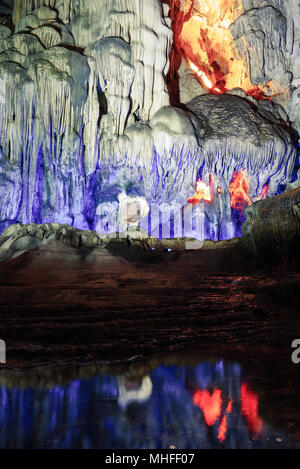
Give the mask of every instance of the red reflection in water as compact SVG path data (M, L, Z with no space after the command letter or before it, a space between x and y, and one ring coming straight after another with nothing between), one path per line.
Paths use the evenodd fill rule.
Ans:
M209 426L213 426L219 421L220 423L218 429L218 438L221 443L225 441L228 428L228 416L233 412L233 399L231 398L226 407L224 414L222 416L222 408L224 409L226 405L223 405L222 392L221 390L216 388L211 394L208 390L198 390L193 393L193 403L202 410L205 422ZM254 392L250 391L247 384L242 384L240 393L241 399L241 413L246 418L247 426L251 433L258 434L262 428L262 420L258 415L258 397Z
M205 421L208 426L213 426L221 415L222 399L221 394L222 396L222 391L216 388L211 395L206 389L205 391L197 390L194 395L193 399L194 405L200 407L203 412L204 417Z
M232 413L233 401L233 400L232 398L228 404L226 411L228 414Z
M242 415L246 418L248 427L251 432L256 434L260 432L262 428L262 419L258 415L258 396L254 392L250 391L247 384L242 384L241 389L241 409Z
M224 415L221 421L218 432L218 438L221 443L225 440L226 436L227 428L227 420L226 415Z

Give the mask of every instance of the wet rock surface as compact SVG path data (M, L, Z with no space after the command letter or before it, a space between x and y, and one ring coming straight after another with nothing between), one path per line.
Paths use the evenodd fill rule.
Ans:
M232 247L194 251L145 251L143 247L135 245L131 247L117 241L101 249L83 247L76 249L54 239L48 243L0 264L0 337L7 343L7 366L20 366L45 363L56 363L116 359L161 351L188 350L213 348L217 351L229 346L247 344L252 347L256 344L290 347L300 324L299 311L299 274L269 274L263 273L255 274L250 259L246 257L240 242L233 243Z

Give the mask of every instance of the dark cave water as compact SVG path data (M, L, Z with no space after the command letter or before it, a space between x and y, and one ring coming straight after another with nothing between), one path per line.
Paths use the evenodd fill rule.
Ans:
M96 449L195 449L240 448L252 449L267 448L300 448L300 440L295 440L283 431L270 425L260 415L259 396L251 387L251 377L245 374L242 367L237 363L220 361L201 361L197 364L180 366L162 364L142 378L132 377L128 375L99 374L90 379L77 379L64 386L60 385L50 387L0 387L0 448L41 448L52 449L73 448Z

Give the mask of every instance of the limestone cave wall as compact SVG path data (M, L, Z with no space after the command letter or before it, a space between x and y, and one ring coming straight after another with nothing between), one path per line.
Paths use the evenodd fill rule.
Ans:
M253 83L275 81L288 88L288 95L258 101L241 90L234 90L224 95L204 95L190 70L184 72L180 83L188 89L185 105L178 108L171 107L167 82L173 36L169 5L158 0L15 0L13 8L12 2L1 1L0 22L0 217L2 229L13 222L34 223L58 222L98 231L115 231L121 197L146 201L149 208L143 215L150 217L152 204L160 213L156 224L179 212L194 192L196 180L200 177L208 184L211 173L214 177L214 204L206 204L204 235L212 239L228 238L240 233L232 212L229 187L234 171L246 169L250 179L249 196L254 200L268 184L268 195L275 195L292 179L296 163L295 133L300 127L300 117L298 108L300 77L299 56L300 32L297 21L300 9L296 1L243 1L244 13L231 27L237 50L243 56Z

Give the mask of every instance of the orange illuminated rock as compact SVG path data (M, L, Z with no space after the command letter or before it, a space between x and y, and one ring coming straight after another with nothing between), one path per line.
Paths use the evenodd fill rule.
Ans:
M202 180L203 179L199 179L196 184L196 191L194 195L188 201L188 203L195 205L195 204L203 202L212 202L214 198L214 185L213 176L214 175L210 174L209 179L209 184L205 184Z
M231 207L235 210L242 212L244 211L246 207L252 205L252 201L249 195L249 189L250 185L249 178L245 169L240 172L236 171L233 173L233 177L231 182L229 186L229 191L231 195Z
M239 54L235 46L231 32L229 27L243 14L243 8L241 0L207 0L203 1L195 0L166 0L171 8L172 25L174 36L174 46L170 56L171 68L170 75L174 77L180 65L180 56L184 58L189 68L194 71L203 88L212 93L220 94L240 87L248 94L258 99L271 99L265 96L263 86L254 86L248 74L247 68L243 59ZM268 97L270 91L268 88Z

